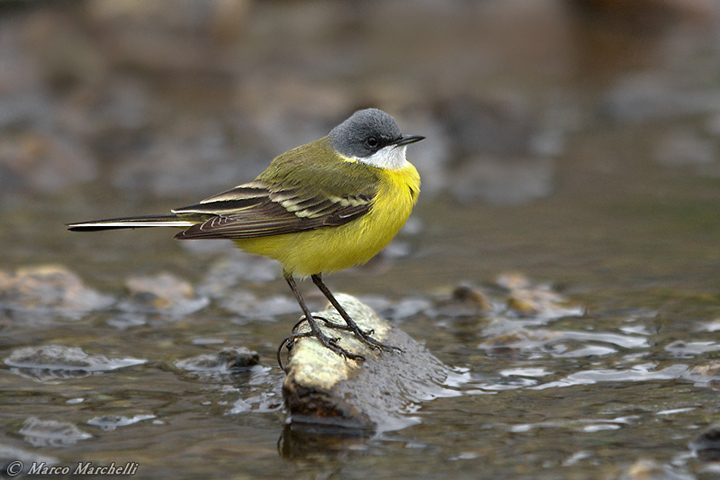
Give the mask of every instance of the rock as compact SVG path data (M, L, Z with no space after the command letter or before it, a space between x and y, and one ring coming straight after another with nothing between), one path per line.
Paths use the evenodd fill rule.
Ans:
M463 283L456 285L450 293L441 295L436 298L431 308L426 311L429 315L436 317L441 316L455 319L462 318L476 318L484 316L492 311L494 307L492 302L485 292L478 286L468 283Z
M81 440L92 438L92 435L82 431L78 427L71 423L51 420L42 420L36 417L30 417L24 423L19 433L24 436L26 441L36 447L60 447L73 445Z
M85 286L79 276L65 267L58 265L41 265L17 269L15 274L0 270L0 306L9 310L24 319L32 319L36 317L43 321L47 321L48 313L61 316L68 319L77 320L93 310L105 309L113 304L115 300L112 296L101 294Z
M163 313L176 316L186 315L197 311L209 305L209 298L197 294L191 285L187 282L179 279L168 273L162 273L153 277L132 277L127 279L126 285L131 294L130 298L121 305L122 310L130 312L142 312Z
M92 373L108 371L146 363L145 359L126 358L120 359L109 359L102 355L89 355L79 348L56 345L46 345L37 347L25 347L14 350L5 360L6 365L19 369L15 372L40 380L84 376Z
M716 461L720 460L720 424L714 424L702 433L689 444L689 448L701 459L707 461Z
M492 304L486 294L478 286L463 284L457 286L452 293L452 299L465 305L472 307L477 311L488 311L492 309Z
M630 466L626 473L621 478L621 480L694 480L696 477L690 474L676 471L672 466L660 464L654 460L644 459L640 459Z
M565 297L555 291L548 285L535 285L523 274L507 273L499 276L497 280L498 286L509 290L506 303L508 308L517 314L532 316L539 320L559 318L563 316L576 316L584 314L584 308L572 305Z
M176 362L177 367L188 371L195 372L218 373L225 374L256 365L260 362L258 353L243 347L231 347L222 350L215 354L207 354Z
M104 431L111 431L119 427L127 426L145 420L155 419L156 415L146 414L139 414L132 417L120 416L107 416L95 417L87 421L88 425L96 426Z
M458 393L443 386L454 373L417 342L376 315L374 311L351 296L340 294L336 298L362 329L374 331L373 336L378 341L401 348L402 352L382 352L371 350L347 331L320 326L328 335L340 338L338 343L349 352L364 355L365 361L347 360L324 347L314 338L298 338L290 351L286 377L283 387L283 395L293 427L306 427L357 432L395 430L418 422L402 415L412 404L443 396L452 396ZM333 307L316 314L334 323L344 323Z

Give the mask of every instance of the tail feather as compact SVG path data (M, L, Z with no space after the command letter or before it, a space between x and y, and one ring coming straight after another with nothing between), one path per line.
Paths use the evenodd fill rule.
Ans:
M183 219L174 214L161 214L136 217L130 217L106 219L91 221L72 223L66 225L70 231L94 231L129 228L160 227L169 227L186 228L191 226L198 222L187 219Z

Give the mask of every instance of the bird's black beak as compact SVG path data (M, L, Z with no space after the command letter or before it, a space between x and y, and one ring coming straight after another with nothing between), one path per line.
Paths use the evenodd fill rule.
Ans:
M423 140L425 138L424 136L414 135L404 135L399 138L399 139L394 142L393 142L395 146L403 146Z

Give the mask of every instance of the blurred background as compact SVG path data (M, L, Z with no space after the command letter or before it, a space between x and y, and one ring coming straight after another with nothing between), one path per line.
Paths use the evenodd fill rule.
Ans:
M95 237L66 234L62 224L85 219L170 210L255 177L275 155L321 136L356 109L375 105L396 117L403 131L428 136L408 153L423 175L422 197L411 227L415 260L402 266L418 273L403 277L412 291L470 278L480 280L510 267L555 281L632 283L641 278L678 277L717 289L717 220L720 125L720 42L717 2L710 0L585 0L405 2L284 2L240 0L170 0L142 1L89 0L70 2L3 2L0 6L0 197L3 258L8 265L76 259L82 269L106 271L115 263L151 250L182 250L162 233ZM106 247L102 253L93 252L101 240Z
M201 433L194 416L214 383L177 375L162 362L209 350L224 341L257 349L267 366L298 312L275 267L241 257L228 242L174 242L172 232L147 230L91 234L67 233L65 222L167 211L255 178L277 154L321 137L358 108L379 107L394 116L403 132L428 137L407 150L423 181L419 205L399 237L372 263L331 276L330 288L362 296L382 307L404 299L405 329L448 363L482 373L496 368L501 390L510 390L501 366L528 366L528 384L569 369L632 369L622 397L646 410L717 404L713 391L682 386L647 396L646 378L678 380L720 346L716 319L720 317L720 5L716 0L437 0L381 2L218 0L82 0L74 1L2 1L0 8L0 279L2 348L58 343L161 362L146 371L148 393L118 391L110 376L93 377L100 385L63 383L63 399L86 387L129 399L142 413L175 420L161 452L124 432L130 449L108 435L73 450L50 450L61 458L114 458L115 449L129 449L128 460L161 465L214 455L231 465L238 451L254 451L258 472L276 476L277 414L229 417L218 399ZM521 397L498 396L494 413L475 417L493 454L474 444L476 433L440 441L448 424L461 431L469 413L488 412L472 395L431 413L425 431L413 431L416 451L374 444L378 469L415 467L431 473L459 451L471 451L465 465L500 465L513 470L523 451L533 471L544 465L615 468L618 457L629 464L637 457L610 433L588 433L578 439L559 426L558 438L533 441L507 426L515 422L604 417L606 409L570 411L574 406L613 403L592 390L552 387L536 393L531 407ZM606 330L620 337L578 337L558 349L529 342L491 364L477 345L493 335L480 316L458 322L428 309L438 298L497 281L507 271L551 285L588 312L571 327L582 331ZM689 428L700 428L719 415L716 408L661 430L650 412L630 427L610 423L639 444L683 430L681 445L656 445L652 452L665 463L686 444ZM3 370L0 375L16 408L1 441L26 447L17 434L27 414L27 399L41 390L52 400L59 391ZM86 310L73 318L18 316L37 305L58 305ZM132 303L150 292L179 308L149 314ZM163 392L180 392L191 407L157 405ZM642 372L678 362L681 373L646 377ZM239 423L257 444L234 445ZM97 400L93 408L110 415L119 404ZM64 415L82 425L88 415L79 407ZM34 412L51 417L70 408L63 405ZM510 444L518 448L501 460L490 457ZM208 443L188 445L187 428ZM475 470L457 468L455 478L474 478ZM272 391L281 379L272 376L259 382ZM573 405L556 403L574 392L580 400ZM107 305L119 305L122 314L107 313ZM547 412L543 419L532 416L536 408ZM322 299L307 292L316 307ZM698 321L716 322L699 330ZM278 322L255 321L267 315Z

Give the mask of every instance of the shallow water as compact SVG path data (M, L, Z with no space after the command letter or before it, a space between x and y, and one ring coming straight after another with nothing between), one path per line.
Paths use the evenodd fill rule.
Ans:
M719 122L717 11L700 1L689 8L659 7L653 24L572 20L563 2L540 2L534 22L510 21L510 26L545 25L549 51L492 26L524 16L506 2L488 2L482 7L417 9L412 19L433 27L425 41L396 28L397 6L359 17L332 6L324 22L302 23L326 10L302 6L258 5L236 54L251 65L256 79L219 56L208 66L201 55L169 56L183 40L175 27L143 57L121 41L126 12L112 12L111 3L89 2L90 10L53 16L51 11L5 13L4 49L62 31L72 46L94 30L73 30L75 15L109 29L102 50L117 66L96 63L93 49L67 72L53 65L47 75L69 75L80 87L55 92L43 83L19 82L4 69L6 119L0 115L3 152L15 161L3 166L0 235L3 259L0 281L0 458L75 467L80 462L138 464L137 478L641 478L642 467L653 471L651 478L715 478L720 466L699 458L687 445L720 417L717 356L720 351ZM326 278L332 290L357 295L426 347L455 372L443 395L407 406L407 427L367 437L314 435L287 427L280 390L283 375L275 363L275 350L297 319L296 307L275 265L238 254L223 242L173 242L171 232L142 230L84 235L65 232L63 223L89 218L164 211L196 200L251 176L275 153L325 133L325 121L352 106L369 102L402 111L405 125L429 138L408 151L420 166L426 185L411 223L381 259ZM198 357L232 347L245 347L259 353L259 365L237 369L192 369ZM425 53L424 62L397 61L373 43L393 36L410 54ZM346 57L331 25L357 28L357 37L379 39L357 43ZM95 174L74 181L78 151L95 160ZM488 99L490 120L482 115L465 95ZM324 306L307 281L301 285L313 310ZM71 167L44 174L42 167L58 156ZM35 77L19 57L12 75ZM249 162L232 170L236 145ZM279 26L298 28L273 44ZM43 361L21 349L45 347ZM327 70L319 69L318 49L329 57ZM489 303L483 310L472 298L479 291ZM33 165L33 152L56 152ZM194 16L167 20L170 26L194 21ZM19 102L16 83L34 100ZM279 72L298 75L285 85ZM304 121L316 113L324 118L316 123ZM457 29L473 41L449 35ZM238 97L227 105L228 90Z

